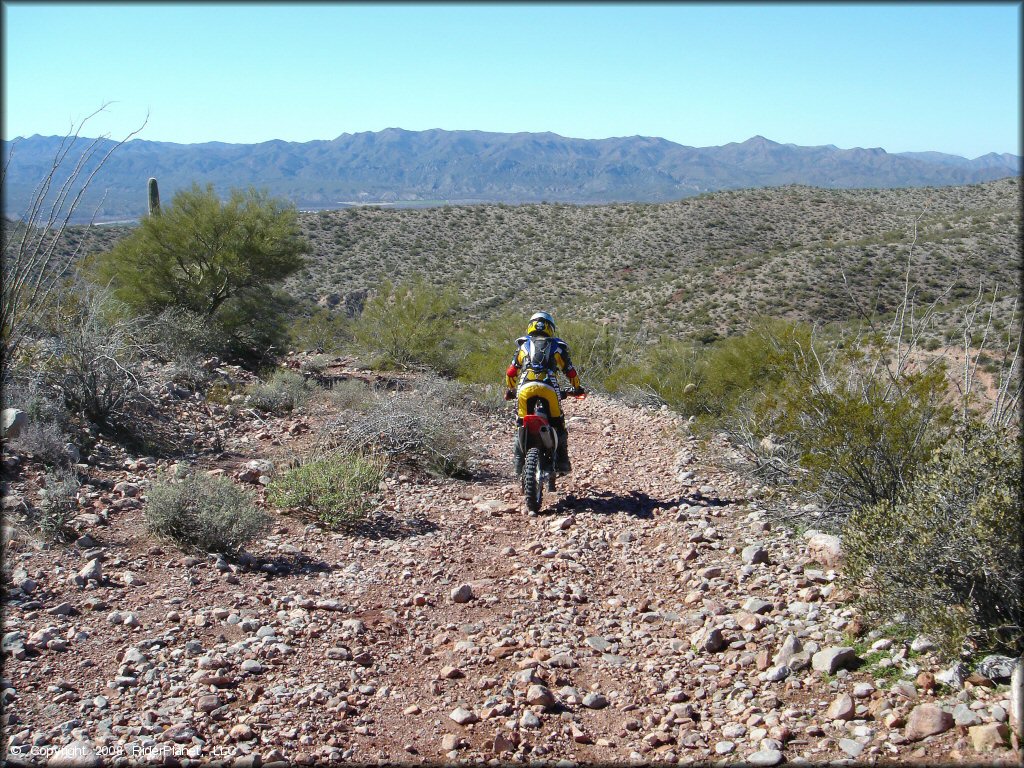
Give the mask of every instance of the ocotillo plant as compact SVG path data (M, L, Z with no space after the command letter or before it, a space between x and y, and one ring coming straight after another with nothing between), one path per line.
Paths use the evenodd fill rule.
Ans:
M160 213L160 203L158 186L156 178L152 177L148 179L148 212L150 216L157 215Z

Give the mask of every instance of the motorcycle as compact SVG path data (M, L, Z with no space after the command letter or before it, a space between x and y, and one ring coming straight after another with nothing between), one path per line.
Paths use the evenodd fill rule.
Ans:
M550 425L547 401L540 397L531 399L527 406L527 413L523 419L523 424L517 428L517 439L522 454L525 458L523 465L522 486L528 511L536 513L540 510L545 484L549 492L554 492L556 475L555 462L558 446L558 432ZM558 390L559 401L569 397L584 398L586 395L571 388Z

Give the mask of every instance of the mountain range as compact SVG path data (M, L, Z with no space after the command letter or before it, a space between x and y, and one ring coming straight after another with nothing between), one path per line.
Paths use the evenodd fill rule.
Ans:
M334 139L299 143L276 140L255 144L206 143L182 144L135 139L118 148L99 171L77 211L76 221L111 221L137 218L146 212L146 180L156 176L165 204L176 190L211 183L221 195L233 187L254 186L288 199L302 209L331 209L358 204L424 206L453 203L557 201L584 204L634 201L663 202L715 191L796 184L827 188L893 188L973 184L1021 174L1020 155L991 153L972 159L935 152L888 153L880 148L841 149L833 145L809 147L778 143L758 135L744 142L704 148L685 146L661 138L636 136L595 140L568 138L551 133L504 133L436 130L416 131L391 128L379 132L345 133ZM22 216L38 184L47 174L63 137L36 135L4 142L4 212L11 217ZM83 148L94 140L81 138L76 140ZM101 138L101 147L115 142Z

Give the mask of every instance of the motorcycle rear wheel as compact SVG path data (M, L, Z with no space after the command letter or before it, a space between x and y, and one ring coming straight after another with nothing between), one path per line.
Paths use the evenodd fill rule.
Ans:
M528 510L532 512L538 512L541 506L543 490L540 452L538 448L534 447L527 452L525 459L523 475L523 489Z

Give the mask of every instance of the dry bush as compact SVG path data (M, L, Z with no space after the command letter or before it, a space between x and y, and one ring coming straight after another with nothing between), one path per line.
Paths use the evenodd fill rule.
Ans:
M141 322L120 315L118 305L103 291L83 287L76 293L66 293L49 318L49 338L40 347L38 366L47 384L60 392L67 407L86 421L102 429L131 431L136 424L133 407L146 400L138 372L148 351L142 340Z
M236 551L265 532L270 524L270 517L256 506L254 494L240 487L227 478L203 475L191 475L180 481L159 479L149 490L144 514L147 525L154 534L172 541L184 550L231 553Z
M70 454L67 446L70 441L69 437L55 422L41 422L29 421L17 437L12 442L17 449L33 456L50 466L70 466Z
M289 370L276 370L267 381L253 384L248 391L250 405L258 410L280 415L292 412L306 402L313 392L313 386L301 375Z
M80 485L77 475L73 471L61 468L47 473L43 490L44 497L38 510L36 523L40 531L47 539L56 540L65 539L70 531L68 527L78 510L77 492Z
M397 395L379 399L375 406L352 418L345 431L334 436L352 451L379 452L400 461L405 461L434 473L450 476L467 476L473 452L465 424L466 416L463 410L430 399L421 394Z

